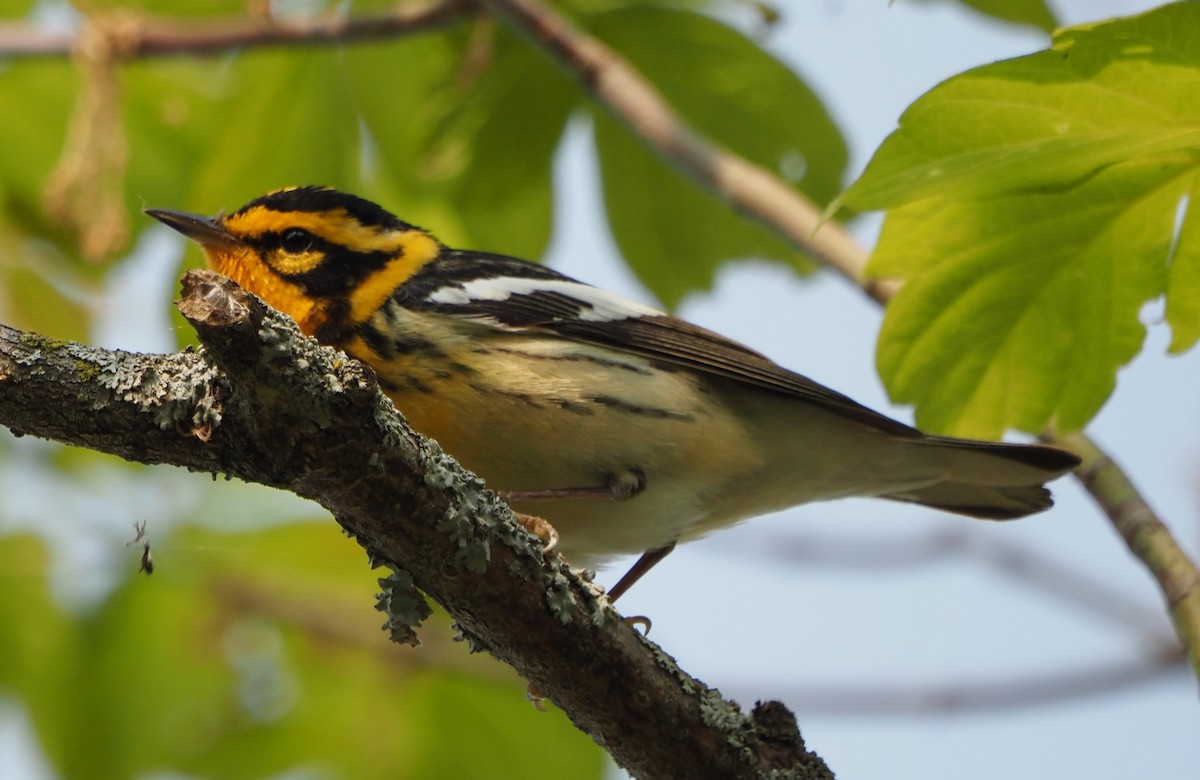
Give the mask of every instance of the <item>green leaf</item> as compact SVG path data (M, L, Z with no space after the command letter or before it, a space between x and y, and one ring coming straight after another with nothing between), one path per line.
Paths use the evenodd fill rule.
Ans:
M184 208L191 195L190 183L205 175L213 176L210 167L227 164L222 144L230 144L225 135L230 119L230 111L242 108L228 105L233 88L230 82L230 63L193 59L168 59L132 62L122 70L124 121L128 140L129 160L126 192L130 218L135 230L156 224L141 212L146 207ZM221 203L225 208L241 204Z
M1200 5L1185 1L1139 16L1060 30L1051 50L975 69L949 79L918 99L901 117L899 125L876 152L863 175L844 193L845 202L858 209L890 208L930 197L979 197L1033 189L1069 187L1109 165L1125 160L1173 151L1200 149L1200 106L1194 98L1200 88Z
M994 439L1010 426L1035 433L1052 421L1068 431L1082 427L1102 405L1114 387L1116 370L1139 352L1146 332L1138 314L1145 302L1163 293L1176 213L1182 200L1199 196L1197 173L1186 156L1116 164L1069 192L1002 196L983 201L938 200L934 211L925 200L890 212L871 267L872 273L910 279L888 306L876 356L881 376L895 401L917 404L917 423L925 429ZM1197 216L1189 212L1183 227L1192 236Z
M742 34L708 17L679 9L632 7L586 18L590 29L633 63L681 114L702 133L756 163L778 172L819 203L826 203L839 188L847 155L840 135L818 99L796 75ZM802 271L811 267L800 252L757 223L730 210L728 205L701 189L655 155L603 113L595 112L595 131L609 222L618 244L633 271L668 306L674 306L689 292L710 287L716 268L728 259L759 257L785 262Z
M504 29L486 25L469 35L462 31L418 37L390 47L360 47L348 55L356 98L394 194L405 206L405 218L435 228L440 238L452 245L488 249L531 258L539 257L548 243L552 224L552 165L554 153L569 114L578 97L572 85L533 50ZM398 89L380 90L380 73L406 73Z
M1058 25L1053 13L1043 0L957 0L962 4L986 15L1008 22L1033 26L1051 33Z
M373 605L377 585L360 548L326 520L237 535L189 530L153 540L156 569L153 576L132 575L140 551L126 549L131 575L108 601L82 615L69 615L53 603L46 587L44 550L29 537L0 538L0 570L6 578L0 596L0 694L16 694L29 713L40 743L60 778L114 780L160 773L252 780L300 768L321 776L376 779L401 777L602 777L604 754L560 713L537 713L524 698L524 685L511 671L451 640L448 620L436 616L420 633L430 647L408 648L388 643Z
M530 778L601 778L606 776L604 754L557 709L539 713L530 705L521 691L516 697L511 685L485 682L460 673L443 672L424 676L410 690L411 704L421 715L413 720L410 738L423 749L414 756L409 777L436 779L450 777L526 780ZM487 735L486 749L481 749L480 735Z
M44 236L55 236L63 244L69 243L69 237L59 226L48 223L42 209L43 191L47 177L60 156L79 80L69 62L44 60L6 62L0 73L0 105L11 107L0 124L0 148L21 152L0 155L0 191L3 195L5 213L15 218L26 231Z
M473 246L535 259L541 256L550 240L553 212L553 190L552 167L556 150L570 114L580 100L575 86L528 44L501 28L494 41L493 63L474 86L469 104L460 104L460 111L441 139L446 144L460 144L470 153L455 181L450 200L460 214Z
M939 85L910 108L845 199L856 208L890 208L868 273L903 277L908 282L887 311L877 358L883 380L896 401L916 403L918 423L932 430L994 437L1010 426L1036 433L1052 422L1067 430L1083 427L1113 391L1116 371L1140 351L1146 331L1138 316L1145 303L1166 293L1173 352L1187 349L1200 337L1195 209L1182 210L1194 201L1200 162L1200 4L1170 5L1140 16L1060 31L1052 50L971 71Z
M235 15L246 11L246 0L84 0L76 3L85 12L118 10L123 11L133 10L150 13L161 16L170 16L192 18Z
M0 570L3 574L3 586L0 590L0 646L5 649L0 655L0 696L18 696L39 729L39 744L49 753L66 748L68 741L65 737L66 725L79 715L73 701L71 681L62 673L78 664L84 651L79 631L52 598L48 586L48 556L42 542L31 535L0 536Z
M323 184L353 191L357 188L360 170L359 120L348 94L345 70L340 52L326 50L301 52L273 50L244 53L233 62L225 79L231 94L210 108L223 120L188 200L194 209L207 213L235 208L269 191L290 185Z
M86 340L89 334L89 313L78 297L69 295L48 280L45 265L61 266L61 259L53 256L53 250L43 247L18 246L5 235L0 244L0 321L5 324L60 339ZM39 268L39 260L44 265Z
M38 0L0 0L0 15L8 19L19 18L24 16L30 12L36 5Z
M1200 204L1193 196L1188 202L1169 267L1166 294L1166 319L1172 330L1172 339L1169 349L1172 353L1180 353L1192 347L1200 337L1200 213Z

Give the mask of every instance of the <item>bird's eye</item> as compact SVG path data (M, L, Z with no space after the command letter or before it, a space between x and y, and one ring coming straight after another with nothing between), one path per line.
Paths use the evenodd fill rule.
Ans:
M281 245L284 250L290 254L301 254L308 251L313 247L314 241L314 237L308 231L298 228L293 228L285 231L281 238Z

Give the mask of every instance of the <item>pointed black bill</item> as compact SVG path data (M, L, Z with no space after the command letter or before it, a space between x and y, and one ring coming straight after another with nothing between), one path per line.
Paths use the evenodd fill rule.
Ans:
M209 217L178 211L163 209L147 209L143 212L205 247L234 247L243 244L240 240L230 235L218 221Z

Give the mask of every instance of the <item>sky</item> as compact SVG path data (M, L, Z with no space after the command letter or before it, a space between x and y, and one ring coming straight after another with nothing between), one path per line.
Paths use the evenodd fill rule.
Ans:
M753 521L680 548L621 600L624 612L654 617L653 639L676 657L685 669L750 708L758 699L782 699L796 711L806 742L843 778L1092 778L1193 778L1200 761L1196 683L1182 666L1145 680L1076 696L1049 695L1064 681L1134 664L1172 635L1153 582L1074 481L1065 478L1054 485L1058 505L1051 512L1011 524L983 523L887 502L853 501L807 506ZM784 20L763 42L817 89L850 140L852 173L860 171L906 105L937 82L966 68L1044 48L1047 40L1033 30L986 24L954 3L874 0L775 0ZM801 373L900 419L911 420L910 410L891 406L874 370L874 348L881 312L856 291L831 275L802 281L778 266L745 262L722 271L712 292L688 297L679 314L754 347ZM1119 377L1117 391L1089 432L1120 461L1194 558L1200 557L1200 398L1200 358L1194 353L1168 358L1166 327L1152 327L1144 352ZM580 121L559 150L556 228L547 262L573 276L645 302L653 302L621 264L603 222L597 171L589 151L589 127ZM148 351L170 349L165 307L133 304L173 298L175 273L155 275L135 259L114 275L107 310L91 339L98 345ZM112 534L128 534L127 518L162 490L188 514L191 485L185 474L175 485L105 484L55 495L57 516L96 519L96 506L110 506ZM1153 7L1155 3L1108 0L1062 0L1052 5L1067 24ZM21 725L10 710L0 716L0 756L16 755ZM149 233L139 255L160 257L174 239ZM854 227L862 242L871 244L880 221L869 216ZM598 581L614 583L627 560L599 573ZM1047 695L1035 704L1011 703L1031 689ZM65 598L82 598L98 584L73 577L80 591ZM29 780L50 777L32 761L21 774ZM0 474L0 491L11 485L26 477ZM1040 584L1047 571L1061 581L1054 590ZM102 581L109 569L97 562L94 577ZM70 502L90 498L89 513ZM970 706L975 694L991 706Z

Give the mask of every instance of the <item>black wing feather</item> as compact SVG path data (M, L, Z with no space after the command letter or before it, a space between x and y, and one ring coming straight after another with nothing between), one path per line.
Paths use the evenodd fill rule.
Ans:
M560 290L537 290L512 294L502 300L470 300L462 302L435 302L428 299L434 292L490 278L510 278L554 282L580 286L618 302L622 299L540 265L508 256L449 249L442 256L409 279L396 293L406 307L479 321L492 321L499 327L541 335L549 334L647 358L664 366L696 371L752 385L758 388L801 398L833 413L887 433L909 437L923 436L919 431L876 412L804 376L781 367L762 354L718 334L663 313L597 321L581 315L595 307Z

